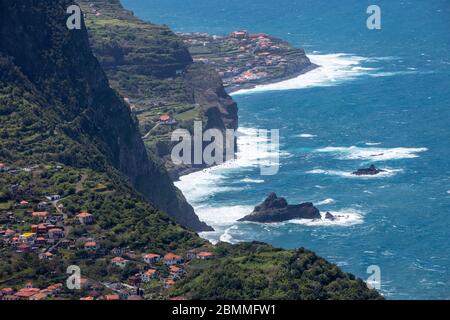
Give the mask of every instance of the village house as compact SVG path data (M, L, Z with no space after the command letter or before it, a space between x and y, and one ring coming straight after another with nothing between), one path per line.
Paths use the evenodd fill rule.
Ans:
M64 238L65 235L63 230L59 228L53 228L49 230L48 231L48 235L49 239L58 240Z
M157 274L157 270L153 269L150 269L141 274L141 281L145 283L149 282L153 279L156 278Z
M33 212L32 215L33 218L40 221L43 221L48 217L49 213L45 211L43 212Z
M3 237L8 238L14 237L13 236L17 233L14 230L8 229L4 232L4 233Z
M184 262L182 257L173 253L169 253L164 256L164 264L168 266L179 264L183 264L183 262Z
M91 296L86 296L88 297L82 297L78 300L83 301L91 301L95 300L95 298Z
M156 263L160 261L161 257L159 254L150 253L148 254L144 254L143 257L144 262L151 264Z
M7 172L12 168L8 167L5 163L0 163L0 172Z
M108 294L110 295L105 295L104 298L104 300L111 301L115 301L120 300L120 296L117 294Z
M37 237L34 243L34 244L38 246L45 246L47 243L47 239L42 237Z
M172 279L166 279L164 282L164 288L167 289L173 286L174 284L175 286L175 281Z
M197 259L206 260L213 258L214 254L210 252L199 252L197 255Z
M29 300L38 300L36 301L44 300L48 297L45 293L37 293L32 296L31 296Z
M240 39L244 39L248 37L248 32L246 31L233 31L235 32L231 32L230 35L231 38Z
M173 125L177 123L176 120L169 115L168 114L164 114L159 117L159 124L164 125Z
M84 246L85 250L90 251L95 251L99 249L99 246L97 242L93 241L90 241L86 242Z
M46 196L46 199L50 201L56 201L61 199L61 196L56 194L54 195Z
M44 253L40 253L39 255L39 259L42 260L52 260L53 256L54 255L50 252L46 252Z
M86 212L82 212L76 216L81 224L88 225L93 223L94 222L94 218L92 214Z
M9 295L13 295L15 292L16 291L12 288L2 288L0 291L3 296Z
M23 201L20 201L19 206L23 208L25 208L29 207L29 202L25 200L21 200Z
M49 206L47 202L42 201L42 203L41 201L38 205L38 209L41 210L46 210Z
M29 233L24 233L19 236L19 241L22 243L26 244L30 244L30 245L34 244L35 238L36 238L36 234L31 232L27 232Z
M129 260L127 260L121 257L116 257L111 260L111 262L112 264L120 268L125 268Z
M31 252L31 246L27 244L19 244L16 248L16 252L19 253L24 253Z
M174 278L180 278L185 274L185 270L181 268L174 265L173 265L169 267L169 271L173 279Z

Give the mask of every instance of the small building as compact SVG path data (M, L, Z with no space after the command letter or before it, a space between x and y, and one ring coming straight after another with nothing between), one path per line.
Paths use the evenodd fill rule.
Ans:
M19 206L24 208L29 207L29 202L25 200L21 200L23 201L20 201Z
M37 301L45 300L48 296L44 293L37 293L32 296L31 296L29 300L39 300Z
M36 234L31 232L27 232L29 233L24 233L19 236L19 240L21 243L30 244L34 244L34 242L36 238Z
M167 288L165 289L172 287L174 284L175 286L175 281L172 279L166 279L164 282L164 288Z
M169 271L171 275L173 278L177 278L181 277L185 274L185 270L181 268L174 265L173 265L169 267Z
M33 212L32 215L33 218L40 221L43 221L48 217L49 213L45 211L41 211L43 212Z
M153 269L150 269L141 274L141 278L142 282L146 283L151 281L151 280L156 278L157 274L157 270Z
M19 244L16 248L16 252L19 253L26 253L31 252L31 246L27 244L26 244L22 243L24 244Z
M91 301L95 300L95 298L91 296L86 296L88 297L82 297L78 300L83 301Z
M168 114L164 114L159 117L159 124L164 125L173 125L177 123L177 121L169 115Z
M43 246L47 244L47 239L43 237L39 237L35 240L34 244L38 246Z
M120 300L120 296L117 294L109 294L111 295L106 295L104 296L104 300L111 301L115 301Z
M90 241L86 242L84 246L85 250L91 251L95 251L99 249L99 246L97 242L93 241Z
M183 258L180 256L173 253L169 253L164 256L164 264L168 266L173 265L179 264L183 264L184 262Z
M112 264L120 268L125 268L129 260L125 259L121 257L116 257L111 260L111 262Z
M81 224L88 225L94 223L94 218L92 214L86 212L82 212L76 216Z
M39 255L39 259L42 260L52 260L53 258L53 254L50 252L46 252L44 253L40 253Z
M50 201L56 201L61 199L61 196L56 194L54 195L46 196L46 199Z
M48 231L48 235L49 239L58 240L64 238L65 235L63 230L58 228L53 228L49 230Z
M158 254L153 253L143 254L143 258L146 263L151 264L159 262L161 260L161 256Z
M38 205L38 209L41 210L46 210L49 206L47 202L42 201L42 203L41 201Z

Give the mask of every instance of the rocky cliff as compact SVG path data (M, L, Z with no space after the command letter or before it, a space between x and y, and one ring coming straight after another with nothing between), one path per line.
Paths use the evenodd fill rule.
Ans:
M310 203L304 203L297 205L289 205L285 198L279 197L274 193L270 193L261 205L256 206L252 213L240 219L239 221L248 221L266 223L270 223L286 221L296 219L320 219L321 217L319 210Z
M104 0L79 1L85 14L92 46L96 56L105 70L112 85L128 102L130 108L138 119L141 133L148 151L161 160L174 180L180 175L206 166L195 166L189 164L177 165L172 164L170 155L173 144L170 139L173 130L180 128L193 132L193 121L203 121L203 129L216 128L221 130L230 129L237 129L238 123L237 105L225 91L221 78L214 69L202 63L194 63L190 54L182 39L165 26L156 25L136 18L133 13L123 8L119 0ZM176 121L172 126L159 126L159 116L169 114Z
M72 154L62 154L58 156L63 163L80 166L87 163L92 167L100 169L109 163L126 175L138 191L145 195L153 205L169 214L180 223L197 231L211 230L206 224L200 222L193 209L171 182L166 171L155 162L150 160L140 135L135 118L123 101L109 85L108 80L99 63L92 53L86 28L69 31L66 25L66 10L71 1L46 2L42 1L19 1L5 0L0 3L0 37L2 41L0 53L12 60L22 73L43 96L46 101L46 106L55 116L55 123L51 134L63 133L79 143L87 145L104 155L107 163L95 156L96 152L81 158L74 149ZM29 10L29 6L34 6L36 10Z

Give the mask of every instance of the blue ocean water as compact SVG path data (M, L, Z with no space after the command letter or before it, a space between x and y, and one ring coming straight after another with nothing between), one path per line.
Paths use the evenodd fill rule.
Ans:
M306 247L360 277L367 279L367 266L376 265L381 268L381 292L389 299L450 299L450 17L450 4L447 0L415 1L346 1L232 0L225 1L211 0L122 0L123 4L141 18L157 23L166 24L177 31L200 31L221 35L239 29L272 34L303 48L322 68L293 80L234 95L240 109L240 159L234 163L184 177L178 184L201 217L216 228L216 232L203 234L207 239L227 241L261 240L285 248ZM274 225L238 223L237 219L248 213L272 191L287 198L290 203L313 201L323 212L330 211L341 217L336 223L295 221ZM265 158L254 147L259 138L255 135L258 128L280 130L280 172L273 176L261 176L256 162L258 157ZM378 4L382 11L382 30L366 29L366 10L369 4ZM385 174L373 178L353 177L347 173L372 164L388 170Z

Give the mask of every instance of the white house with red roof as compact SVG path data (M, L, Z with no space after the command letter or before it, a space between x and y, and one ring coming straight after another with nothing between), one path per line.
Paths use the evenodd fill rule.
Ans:
M161 260L161 256L159 254L151 253L147 253L149 254L144 254L143 257L144 262L151 264L159 262Z

